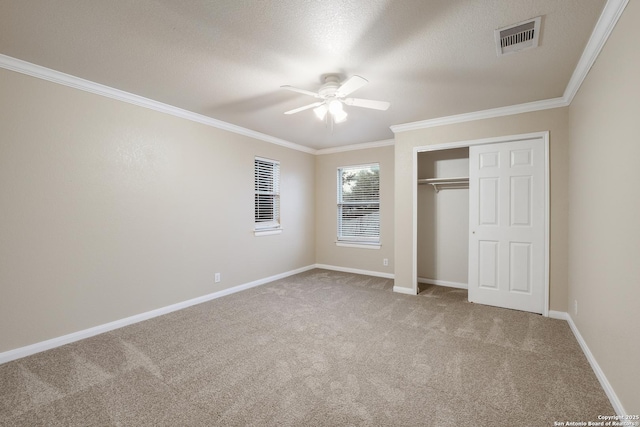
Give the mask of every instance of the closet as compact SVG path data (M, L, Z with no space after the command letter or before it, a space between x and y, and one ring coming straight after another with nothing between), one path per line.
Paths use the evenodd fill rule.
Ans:
M549 280L548 264L549 254L548 131L481 140L462 147L417 152L416 237L416 271L418 286L422 283L469 289L468 297L471 302L543 314L548 314Z
M417 236L417 262L418 284L432 284L466 289L468 284L469 225L469 147L423 152L418 153Z

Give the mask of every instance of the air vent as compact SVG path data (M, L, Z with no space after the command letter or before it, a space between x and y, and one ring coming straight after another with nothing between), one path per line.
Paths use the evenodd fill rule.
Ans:
M539 38L541 17L537 17L532 19L499 29L495 30L495 34L497 54L499 56L537 47Z

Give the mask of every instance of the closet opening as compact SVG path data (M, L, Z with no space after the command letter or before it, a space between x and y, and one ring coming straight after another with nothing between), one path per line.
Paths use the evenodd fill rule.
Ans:
M468 288L469 208L469 147L420 152L417 158L418 179L417 196L417 276L418 293L433 285L464 289Z

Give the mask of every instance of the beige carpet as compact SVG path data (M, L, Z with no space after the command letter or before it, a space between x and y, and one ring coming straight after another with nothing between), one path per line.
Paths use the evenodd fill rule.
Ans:
M0 426L186 426L190 425L285 426L552 426L554 422L597 420L598 415L615 414L566 322L526 313L466 303L466 291L429 286L418 297L391 293L392 280L321 270L314 270L0 366Z

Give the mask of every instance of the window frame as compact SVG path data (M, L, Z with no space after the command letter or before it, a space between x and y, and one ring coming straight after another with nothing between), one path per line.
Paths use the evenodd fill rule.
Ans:
M276 160L255 156L254 159L254 233L256 236L277 234L282 231L281 221L280 196L280 162ZM260 208L261 204L269 205L268 199L271 199L271 213L266 220L263 218L264 212ZM267 208L267 214L269 209Z
M337 168L337 230L336 246L376 249L380 249L380 230L381 226L380 211L381 202L380 191L380 163L374 161L373 163L361 164L357 165L341 166ZM345 171L355 171L364 169L365 168L376 168L378 172L377 200L372 199L353 201L345 201L343 198L343 175ZM344 222L343 207L348 206L364 205L376 205L378 217L377 226L377 235L371 236L364 236L344 235L343 220Z

